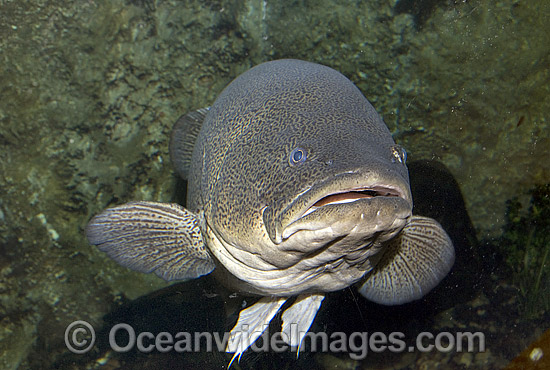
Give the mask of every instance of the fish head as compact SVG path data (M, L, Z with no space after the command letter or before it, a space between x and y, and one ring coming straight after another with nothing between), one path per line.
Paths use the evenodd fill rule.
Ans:
M263 226L272 244L263 250L263 258L280 268L303 265L308 269L326 271L330 268L339 274L331 274L331 284L324 282L325 290L333 284L335 290L353 283L359 276L372 267L370 258L383 249L383 243L395 237L404 227L412 215L412 198L410 190L405 150L393 142L389 133L373 133L374 129L369 130L369 125L374 124L376 128L386 128L380 117L376 115L377 122L365 122L360 115L354 119L348 118L345 124L340 124L335 116L333 124L310 131L305 126L299 142L288 138L293 145L286 145L286 156L271 172L274 181L261 193L265 204L262 213Z
M215 159L215 181L206 180L211 200L205 213L209 229L208 243L221 264L241 279L263 286L265 294L294 294L314 289L335 290L346 287L358 280L370 268L369 257L379 251L383 242L395 236L405 225L412 213L412 202L404 149L395 143L385 123L360 91L343 75L325 66L299 61L279 61L258 66L235 80L212 106L205 123L219 137L222 130L233 124L232 130L228 130L224 148ZM334 284L318 279L328 268L339 274L329 274L337 280ZM281 275L293 276L295 281L282 284L274 279L275 270Z
M390 141L385 143L369 142L368 138L360 138L360 130L356 135L352 132L347 132L343 135L326 136L305 142L288 151L288 166L278 178L288 178L287 190L277 194L270 192L265 195L267 205L263 211L263 222L271 241L276 245L286 248L292 248L294 241L304 244L303 249L317 244L312 242L329 234L336 239L353 233L361 240L376 240L381 242L391 238L402 228L412 213L412 200L405 161L406 153L402 147Z

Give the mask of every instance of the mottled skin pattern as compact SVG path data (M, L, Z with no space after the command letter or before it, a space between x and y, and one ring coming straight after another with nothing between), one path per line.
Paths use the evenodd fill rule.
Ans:
M216 100L205 119L194 149L189 177L188 209L201 215L205 240L211 251L229 245L233 248L229 253L236 259L255 269L269 272L293 267L320 247L310 247L310 236L297 243L281 237L284 229L318 199L330 193L373 184L393 187L401 196L391 200L373 199L363 201L363 207L383 210L390 204L401 220L392 224L394 219L387 221L387 237L379 237L374 245L372 237L376 230L356 237L345 245L335 249L334 253L347 254L350 242L369 244L376 247L399 232L411 214L412 206L406 166L395 158L396 147L388 129L372 106L352 83L341 74L327 67L297 60L283 60L259 65L234 80ZM286 290L272 290L268 287L257 289L242 283L241 289L263 294L293 294L318 289L317 285L304 289L289 286ZM298 147L306 150L307 160L301 165L290 165L289 154ZM360 272L346 280L347 287L373 266L363 260ZM319 275L328 261L334 261L336 257L328 257L322 262L309 261L309 268L316 268ZM315 212L315 217L320 220L324 217L345 217L345 213L337 215L327 207L326 212ZM349 205L350 213L357 212L358 205ZM328 286L328 290L341 289L344 285ZM260 280L267 276L255 275L250 278ZM270 283L257 281L253 284L265 285ZM340 206L340 213L345 212L347 207ZM341 272L345 273L346 266L341 266Z

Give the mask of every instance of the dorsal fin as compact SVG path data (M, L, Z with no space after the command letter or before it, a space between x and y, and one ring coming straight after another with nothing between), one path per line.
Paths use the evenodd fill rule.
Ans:
M170 154L173 165L180 176L184 179L188 179L192 155L194 146L206 115L209 111L209 107L207 107L182 115L176 122L173 129L170 142Z

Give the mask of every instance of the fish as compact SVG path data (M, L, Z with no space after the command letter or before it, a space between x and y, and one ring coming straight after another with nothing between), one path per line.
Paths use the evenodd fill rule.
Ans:
M187 207L174 203L136 201L108 208L91 219L85 230L88 241L121 265L145 273L153 273L168 281L193 279L212 273L220 283L237 292L261 297L256 303L241 310L225 350L234 354L229 365L259 337L283 306L281 336L286 343L299 351L303 338L311 326L326 294L353 286L367 299L383 305L398 305L422 298L449 273L455 258L453 243L439 223L431 218L413 215L413 205L406 162L407 150L395 143L387 126L371 104L349 79L330 67L302 60L282 59L260 64L241 74L224 89L210 107L188 113L176 120L170 141L170 156L177 172L187 183Z

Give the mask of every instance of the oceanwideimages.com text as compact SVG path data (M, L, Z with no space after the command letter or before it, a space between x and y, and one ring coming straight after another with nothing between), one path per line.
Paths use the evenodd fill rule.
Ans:
M256 352L266 352L302 351L330 353L348 353L353 360L365 359L370 352L378 353L388 351L395 353L420 351L425 352L437 351L442 352L485 352L485 335L481 332L441 332L437 333L423 332L417 334L413 341L408 341L405 334L401 332L384 333L380 332L355 332L351 333L335 332L329 334L324 332L312 332L300 333L303 337L300 348L291 348L287 343L286 333L279 332L271 333L267 326L257 331L251 331L244 325L240 340L250 340L251 343L245 343L243 347ZM229 333L207 332L188 332L182 331L173 333L165 332L154 334L150 332L136 332L129 324L121 323L113 326L109 332L109 345L114 352L125 352L136 350L145 353L155 351L163 353L172 351L179 352L200 352L223 351L234 352L238 345L233 339L236 332ZM94 328L86 321L75 321L68 326L64 336L68 349L75 353L85 353L93 347L96 338Z

